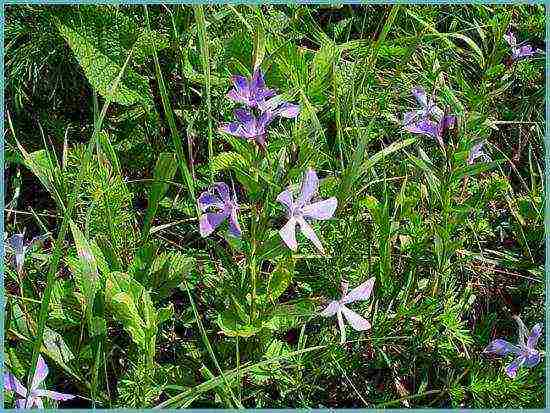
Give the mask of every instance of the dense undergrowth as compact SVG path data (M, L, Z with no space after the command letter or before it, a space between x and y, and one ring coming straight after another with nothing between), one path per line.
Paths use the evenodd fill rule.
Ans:
M544 6L301 6L77 6L7 6L5 28L5 238L21 232L28 247L18 270L8 245L5 263L5 366L25 387L44 361L50 369L42 387L78 397L63 402L41 397L46 407L420 407L523 408L544 406L544 362L521 368L513 380L504 372L512 357L491 357L482 351L495 337L517 342L516 314L530 327L544 320L543 140L544 128L544 54L538 51L519 59L504 36L513 31L518 42L544 50ZM352 289L374 279L369 298L347 306L363 318L341 338L337 311L320 315L332 300L340 300L342 280ZM265 88L274 89L289 106L270 106L258 95L248 103L229 98L233 74L250 78L259 67L265 76ZM225 222L213 230L199 207L216 206L206 192L214 182L224 182L231 197L222 200ZM437 123L404 125L405 113L433 110ZM295 241L278 231L291 219L322 218L297 228ZM299 185L314 170L319 180L319 192L311 201ZM251 124L243 110L249 107L265 124ZM265 126L258 140L237 137ZM6 407L23 395L7 391ZM413 129L437 127L432 137ZM223 126L236 116L244 125ZM414 98L420 87L426 91L425 100ZM292 185L292 205L283 192ZM326 199L322 212L311 205ZM455 121L442 127L446 115Z

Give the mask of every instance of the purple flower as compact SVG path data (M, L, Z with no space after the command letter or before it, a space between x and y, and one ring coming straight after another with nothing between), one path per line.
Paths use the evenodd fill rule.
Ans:
M348 293L348 282L342 282L342 296L340 300L331 302L321 313L322 316L329 317L336 314L341 334L341 343L344 343L346 339L345 327L342 314L353 328L357 331L362 331L370 329L371 326L368 320L348 308L344 305L357 301L367 300L370 296L374 285L375 278L373 277L360 285Z
M493 354L504 356L511 353L518 357L513 362L506 367L506 373L511 378L515 377L518 369L522 366L530 368L536 366L540 361L540 352L535 348L537 344L538 340L542 333L542 323L535 324L529 335L527 328L518 316L514 316L519 328L518 334L519 338L518 346L501 339L497 339L493 341L485 348L484 353Z
M412 93L421 107L421 109L404 113L403 126L405 130L412 133L425 135L437 139L440 144L443 145L442 137L445 130L454 126L457 117L450 115L446 115L435 103L433 99L428 99L423 88L417 87L412 90Z
M253 140L257 142L261 147L265 147L267 128L274 118L271 112L264 112L257 119L250 111L243 109L236 109L234 113L237 121L221 125L219 130L241 138Z
M512 60L516 61L520 59L530 57L541 51L537 49L535 49L531 46L526 44L522 46L518 46L516 38L513 32L509 31L508 33L504 35L504 40L508 43L512 50Z
M33 238L29 242L25 243L24 238L24 234L20 233L16 233L10 237L7 241L8 250L13 254L13 260L12 262L14 267L19 274L23 273L22 272L26 253L27 253L28 249L41 242L47 239L47 235L39 236Z
M306 220L326 220L332 217L337 207L337 199L334 197L321 201L313 203L311 201L318 188L318 179L314 170L310 169L306 172L301 188L300 195L296 201L293 200L291 188L288 188L277 196L277 201L283 204L287 207L288 219L287 223L280 229L279 233L284 242L291 250L296 251L298 246L296 239L296 225L299 225L301 231L324 255L324 250L321 243L312 228Z
M256 68L253 73L249 82L245 77L236 75L232 77L234 88L228 92L227 97L235 102L244 104L252 108L254 107L258 107L263 104L265 100L275 96L275 91L271 89L266 88L263 76L260 69Z
M46 397L54 400L63 401L69 400L74 398L77 396L60 393L54 391L44 390L39 388L40 384L44 381L49 371L45 362L41 355L39 355L36 368L29 395L27 390L18 380L14 375L9 372L4 372L4 388L8 391L13 391L22 398L16 399L16 408L20 409L36 407L39 408L44 408L43 403L41 398ZM28 395L28 403L24 403Z
M200 236L205 237L209 235L226 219L228 219L229 225L229 230L230 234L236 237L241 237L241 230L237 218L237 212L239 208L237 203L235 193L231 197L228 186L222 182L215 182L208 191L203 192L198 199L198 204L200 209L205 212L209 209L217 211L215 212L208 212L200 216L199 221Z
M277 117L294 118L298 116L299 112L299 106L288 102L276 95L274 90L266 88L264 80L260 70L256 68L250 81L241 76L233 76L234 88L226 95L233 101L247 105L250 109L238 109L234 112L237 120L230 123L222 124L219 129L221 132L225 132L241 138L253 140L261 147L265 148L267 129L268 125ZM257 115L252 111L255 107L259 113Z
M475 160L479 158L482 158L486 160L490 160L489 156L483 151L483 147L485 143L486 142L479 142L472 147L469 153L468 160L467 158L467 163L470 165L474 164Z

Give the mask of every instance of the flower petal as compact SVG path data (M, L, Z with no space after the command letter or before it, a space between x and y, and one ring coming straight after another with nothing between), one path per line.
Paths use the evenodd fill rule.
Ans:
M418 104L425 108L428 106L427 99L425 91L422 87L419 86L412 89L412 93L416 100L417 100Z
M298 116L300 111L300 109L299 105L289 103L285 102L274 111L274 115L286 118L294 118Z
M199 208L204 212L205 211L210 207L214 207L216 208L223 209L223 202L216 196L212 194L208 191L203 191L205 192L202 192L197 201L198 201Z
M13 235L8 239L8 243L11 248L12 249L14 254L23 254L24 252L24 235L18 233Z
M24 409L26 408L25 401L27 400L23 399L17 399L15 402L16 409ZM31 403L32 399L29 400L29 405L32 407Z
M225 202L231 202L230 193L230 191L228 185L223 182L216 182L212 184L212 188L216 191L221 199Z
M279 231L280 236L284 242L291 250L296 251L298 247L296 239L296 226L297 222L295 218L291 217L288 221Z
M241 109L235 109L234 113L237 120L244 124L254 121L254 117L248 110L239 108Z
M26 389L13 374L9 372L5 372L4 375L4 389L8 391L13 391L19 395L21 396L26 397L27 391Z
M342 305L341 310L345 317L349 323L355 330L359 331L363 331L367 330L371 328L370 322L355 312Z
M296 220L300 226L300 229L303 235L311 241L321 253L321 254L325 254L324 248L323 247L320 241L315 233L313 229L304 219L300 217L301 218L296 218Z
M530 368L536 366L540 361L540 353L536 351L535 351L526 356L524 366Z
M304 217L309 218L320 220L325 220L329 219L333 216L335 211L337 207L337 200L335 197L331 197L331 198L318 202L306 205L301 209Z
M519 356L521 357L516 358L513 362L506 367L506 374L511 378L515 378L517 371L521 365L525 362L525 357L523 356Z
M246 129L243 124L237 121L238 122L232 122L223 124L217 129L221 132L224 132L242 138L249 139L253 137L250 130Z
M263 75L261 71L262 70L258 68L254 70L254 71L251 78L250 85L251 94L254 95L258 90L263 88L265 87L265 83Z
M224 212L220 213L207 213L200 216L199 221L199 226L200 234L203 238L209 235L224 221L227 216L228 215Z
M501 356L507 355L507 354L511 353L519 355L522 354L521 348L502 339L496 339L488 344L488 346L484 349L484 353L495 354Z
M503 36L506 42L511 46L516 46L517 42L514 33L510 31Z
M340 307L340 303L337 301L333 301L329 303L329 305L319 314L324 317L328 317L332 316L337 313Z
M299 197L297 201L297 206L302 207L308 203L309 203L311 199L317 190L319 185L317 176L316 172L312 169L308 169L303 179Z
M538 340L540 337L542 333L542 323L538 323L532 328L531 332L527 338L527 340L526 344L529 349L533 349L536 347Z
M284 204L289 210L290 209L294 206L293 205L292 191L288 188L282 192L277 196L276 200L280 203Z
M347 304L355 301L359 301L366 300L370 297L373 287L375 281L375 277L371 278L352 290L351 292L343 297L341 301L342 303Z
M40 384L44 381L49 372L49 370L45 361L41 355L38 356L37 364L32 383L30 391L31 393L38 388Z

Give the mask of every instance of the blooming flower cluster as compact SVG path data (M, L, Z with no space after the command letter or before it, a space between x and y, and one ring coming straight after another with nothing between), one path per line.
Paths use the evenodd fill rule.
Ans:
M532 329L530 333L528 331L522 320L517 316L513 316L518 325L518 333L519 337L518 346L501 339L497 339L493 341L485 348L484 353L489 354L494 354L500 356L505 356L513 353L516 357L513 362L506 367L506 374L511 378L515 377L519 368L522 366L529 368L536 366L540 361L541 354L536 348L537 343L542 333L542 324L538 323Z
M42 399L44 397L59 401L64 401L76 398L76 396L43 389L39 388L46 378L49 372L48 366L41 355L39 355L30 391L25 387L21 383L11 372L4 372L4 386L5 390L15 392L18 397L21 397L16 400L16 408L20 409L27 408L44 408Z
M285 101L273 90L266 87L260 68L254 70L253 74L250 80L240 76L232 76L233 88L226 96L233 101L246 105L246 109L240 108L235 110L234 113L237 120L233 122L224 124L220 126L220 131L242 138L255 141L260 147L265 148L266 142L267 128L276 117L291 118L297 117L299 113L299 106Z
M526 44L520 46L517 42L515 35L513 32L510 31L504 35L504 40L508 43L512 50L512 54L511 57L513 61L516 61L525 58L531 57L538 53L543 52L534 48L530 45Z
M456 117L452 115L446 115L443 110L436 105L433 98L428 98L425 91L422 87L417 87L412 90L412 94L416 99L421 108L413 111L405 112L403 119L403 126L406 131L431 137L437 139L439 143L443 146L443 135L446 129L454 127L456 121Z
M20 275L23 271L23 267L26 254L29 249L43 241L47 239L47 235L38 236L33 238L29 241L25 242L23 233L15 233L9 238L7 240L8 251L13 255L13 263L14 267Z

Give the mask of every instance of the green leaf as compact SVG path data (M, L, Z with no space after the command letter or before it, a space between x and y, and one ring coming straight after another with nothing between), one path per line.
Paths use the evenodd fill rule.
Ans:
M169 253L162 253L154 260L144 284L152 290L155 294L155 299L161 299L167 297L171 292L175 288L182 283L185 277L188 277L195 265L195 259L178 252L171 252Z
M142 232L142 239L143 241L148 237L152 221L157 212L160 201L165 195L168 190L169 185L168 182L172 180L178 168L176 157L173 153L161 153L158 158L153 175L153 183L149 193L148 204Z
M294 271L294 260L291 258L284 260L280 261L279 263L273 271L270 276L267 289L267 299L271 302L275 302L284 292L290 284Z
M131 105L139 102L149 107L152 103L152 96L149 89L149 83L147 78L138 74L128 67L115 92L111 95L111 86L121 71L127 56L131 52L138 63L142 63L145 57L150 54L153 47L159 50L167 45L166 41L156 42L160 37L147 31L122 13L118 8L112 7L101 8L86 6L81 6L77 8L65 8L54 11L55 23L61 35L68 43L92 87L96 90L105 98L110 97L113 101L123 105Z

